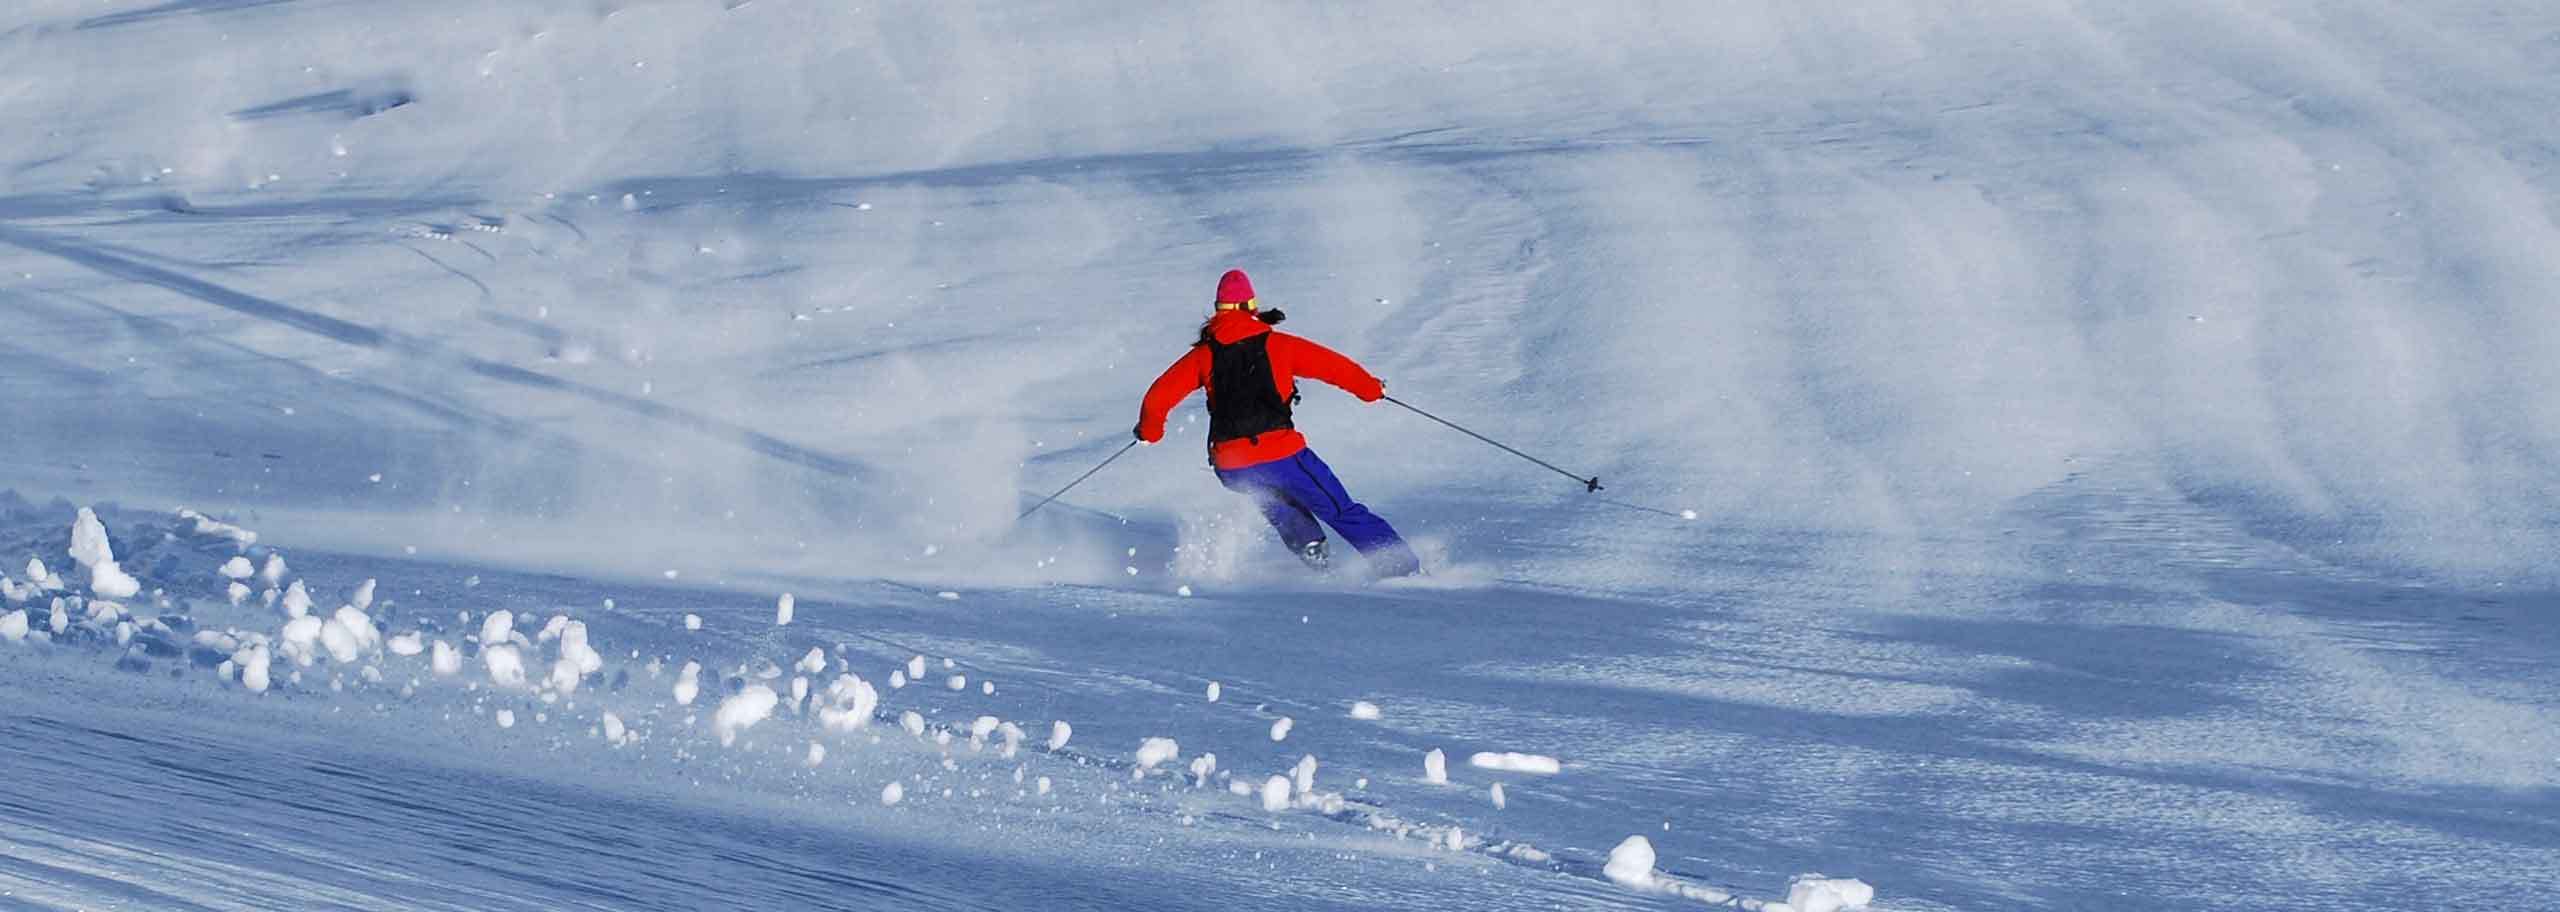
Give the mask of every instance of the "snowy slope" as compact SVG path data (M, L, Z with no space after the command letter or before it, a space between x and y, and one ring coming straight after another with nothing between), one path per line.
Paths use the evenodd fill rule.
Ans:
M2560 14L2501 4L1635 4L913 4L30 0L0 21L0 485L15 492L0 537L13 592L41 557L72 591L28 595L28 634L1 645L0 891L37 907L1000 907L1545 907L1781 900L1804 871L1864 877L1884 908L2364 908L2486 891L2519 908L2560 904L2533 872L2560 860L2553 457L2560 452L2559 224ZM1290 327L1364 360L1401 397L1607 481L1614 504L1410 415L1314 391L1300 420L1355 492L1423 541L1442 571L1431 586L1364 588L1306 582L1196 460L1200 413L1024 524L1017 511L1120 446L1140 389L1189 339L1218 271L1243 265ZM300 578L322 618L378 578L372 624L456 646L458 674L376 642L253 693L213 663L135 646L155 617L284 638L288 614L260 597ZM93 620L72 551L74 506L94 504L139 592ZM870 728L833 732L787 689L852 672L880 692ZM501 607L520 615L530 687L494 681L478 625ZM1635 833L1692 897L1612 883L1604 862ZM588 625L598 667L542 689L561 640L533 638L554 614ZM773 717L720 744L718 703L757 682L780 691ZM290 569L228 605L221 565L274 552ZM1021 757L968 746L980 715L1027 731ZM181 506L258 530L255 545L189 532ZM1557 758L1553 774L1474 767L1477 752ZM671 690L685 661L705 667L692 705ZM1179 756L1133 779L1146 738ZM920 653L926 681L887 686Z

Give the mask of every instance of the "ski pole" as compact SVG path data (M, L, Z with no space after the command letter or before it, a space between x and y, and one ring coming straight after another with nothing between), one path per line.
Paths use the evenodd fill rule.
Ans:
M1131 440L1128 444L1054 493L1025 511L1016 518L1018 522L1062 496L1076 486L1100 471L1138 445L1139 441Z
M1385 400L1445 426L1562 475L1584 485L1587 493L1596 493L1604 489L1597 476L1583 477L1454 423L1390 396L1382 396Z

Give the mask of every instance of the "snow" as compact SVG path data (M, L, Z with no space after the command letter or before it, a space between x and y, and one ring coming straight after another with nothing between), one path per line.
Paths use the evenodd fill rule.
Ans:
M299 619L309 616L313 603L302 581L296 579L284 591L280 606L287 619Z
M1068 744L1073 734L1073 727L1066 720L1055 720L1052 725L1051 733L1046 742L1046 749L1053 752L1061 750Z
M22 642L29 630L29 620L25 610L21 609L0 613L0 638L12 643Z
M812 647L793 667L804 673L813 675L821 673L826 669L827 663L826 656L822 647Z
M1435 748L1424 754L1424 782L1436 785L1447 784L1446 757L1441 749Z
M699 631L702 627L702 620L697 614L688 613L683 616L683 626L689 631Z
M778 696L771 688L759 684L746 686L738 693L723 700L714 714L713 725L720 742L725 747L733 744L739 733L771 717L779 701Z
M1630 835L1616 845L1608 854L1602 873L1610 880L1630 888L1645 889L1655 886L1656 853L1651 843L1644 835Z
M792 622L794 611L795 601L793 595L789 593L783 593L777 601L774 624L778 626L787 626Z
M516 723L516 715L512 709L499 709L494 715L494 720L500 729L511 729Z
M608 711L602 714L600 721L601 734L608 743L621 744L629 733L626 723L615 713Z
M1206 686L1204 696L1206 701L1212 703L1218 702L1221 696L1221 687L1218 681L1211 681Z
M1295 794L1306 795L1313 793L1314 778L1319 764L1313 755L1302 755L1301 759L1292 767L1291 778Z
M893 781L885 785L881 790L879 796L880 803L885 806L893 806L899 804L904 798L905 791L901 782Z
M1268 813L1277 813L1288 810L1291 806L1291 798L1292 784L1287 777L1275 775L1265 780L1259 791L1259 799L1262 809Z
M377 587L377 581L373 578L366 578L356 588L350 596L350 605L359 612L366 612L372 609Z
M1476 752L1469 757L1470 766L1484 769L1545 775L1555 775L1561 771L1561 763L1553 757L1512 752Z
M0 657L13 753L80 766L80 789L3 776L15 901L51 908L807 906L808 872L844 869L928 907L958 882L984 905L1275 909L1648 907L1706 890L1663 872L1650 896L1593 897L1610 846L1645 831L1682 875L1781 891L1793 871L1859 873L1920 909L2220 909L2269 891L2313 909L2500 887L2515 908L2556 908L2548 832L2482 821L2553 819L2555 644L2535 614L2555 589L2560 340L2551 262L2558 13L2537 4L2092 4L1378 5L1335 16L1292 5L378 4L36 0L0 11L0 340L1 545L63 565L0 588L30 630ZM1245 266L1300 331L1392 378L1399 398L1610 485L1598 494L1411 413L1309 385L1299 422L1356 493L1416 540L1433 570L1424 581L1311 580L1198 461L1200 398L1180 408L1170 446L1134 450L1025 521L1018 512L1114 452L1136 393L1196 327L1208 278ZM1076 719L1082 741L1010 760L853 726L839 671L942 684L894 667L916 653L962 659L977 688L891 687L873 717ZM715 751L714 707L669 700L670 673L692 659L714 704L748 681L807 698ZM1338 811L1239 819L1294 752L1365 788ZM1432 747L1575 758L1571 775L1467 767L1453 789L1412 773ZM1221 759L1228 777L1127 783L1128 748L1157 735ZM333 608L370 577L369 623L453 645L378 659ZM87 504L135 596L64 549ZM462 664L505 646L544 689L506 691ZM581 856L545 838L603 815L628 839ZM826 600L827 624L764 624L786 588ZM284 545L320 623L286 637ZM1399 705L1394 724L1324 725L1364 699ZM261 698L237 655L259 643L281 666ZM922 806L884 814L868 791L902 779ZM212 573L235 556L273 569L238 591ZM551 636L477 636L498 608ZM566 651L566 614L585 623L602 666ZM1042 774L1057 797L1018 803L1004 778ZM200 787L246 770L260 787L238 802ZM639 738L587 739L609 709ZM830 669L788 671L815 644Z
M1355 701L1349 711L1350 718L1361 720L1376 720L1381 718L1381 711L1376 704L1366 701Z
M256 574L255 569L245 556L235 555L227 560L218 570L219 574L228 579L236 581L249 579Z
M1293 719L1285 716L1273 721L1268 730L1268 739L1274 742L1284 741L1289 735L1294 725Z
M1497 810L1506 809L1508 804L1506 792L1502 783L1497 782L1490 785L1488 792L1488 800Z

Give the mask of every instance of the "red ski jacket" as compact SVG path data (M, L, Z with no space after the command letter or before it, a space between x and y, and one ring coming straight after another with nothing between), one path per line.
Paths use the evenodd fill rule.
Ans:
M1262 334L1270 334L1266 345L1279 395L1285 400L1295 394L1295 378L1311 378L1339 387L1365 402L1375 402L1385 395L1381 381L1348 357L1300 337L1273 330L1248 311L1234 310L1219 312L1208 325L1210 335L1224 345ZM1211 381L1212 356L1206 344L1196 344L1153 382L1143 400L1136 436L1149 443L1161 442L1168 413L1195 390L1206 389ZM1231 470L1293 456L1306 447L1304 436L1291 428L1215 444L1210 450L1214 467Z

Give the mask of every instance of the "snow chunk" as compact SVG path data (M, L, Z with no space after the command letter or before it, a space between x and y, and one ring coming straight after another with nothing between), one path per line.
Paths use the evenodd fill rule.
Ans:
M1269 730L1269 739L1275 742L1283 741L1287 738L1293 726L1293 719L1284 716L1273 723Z
M526 686L527 682L525 668L519 651L512 644L484 645L481 654L492 682L504 687L517 688Z
M270 588L280 585L287 570L286 563L279 553L270 552L260 571L259 578Z
M586 625L578 621L569 621L562 630L557 648L557 657L559 661L571 664L581 676L601 671L603 661L600 654L590 646Z
M1797 912L1837 912L1864 908L1874 900L1874 889L1861 880L1850 878L1829 878L1816 872L1791 877L1786 903Z
M1554 775L1560 772L1560 762L1555 758L1546 756L1511 752L1477 752L1470 757L1470 765L1484 769L1545 775Z
M1350 710L1350 717L1359 720L1376 720L1381 718L1381 710L1376 704L1366 701L1355 701Z
M140 591L140 582L123 571L115 560L107 559L90 568L92 575L91 588L93 593L103 598L114 599L131 598Z
M821 647L812 647L809 651L794 667L804 673L812 675L820 674L825 670L827 663L825 653Z
M601 727L603 735L609 743L620 744L628 733L625 723L615 714L609 711L602 714Z
M1215 753L1204 753L1189 764L1189 770L1194 777L1194 788L1204 787L1209 776L1215 772L1217 765L1217 759Z
M462 665L461 653L444 640L437 640L432 645L431 668L435 674L442 676L451 676L459 673Z
M967 685L967 679L965 675L955 674L947 677L946 684L949 689L955 691L965 690Z
M1624 886L1637 889L1648 889L1654 885L1656 854L1648 839L1641 835L1631 835L1611 850L1603 871L1607 878Z
M1071 740L1073 728L1067 721L1058 720L1053 723L1052 733L1046 743L1048 750L1054 752L1063 748Z
M229 540L238 548L245 549L255 545L258 540L257 533L238 526L218 521L190 509L180 508L174 515L193 524L189 531L196 536Z
M0 638L12 643L21 642L29 630L29 621L27 613L23 610L14 610L0 615Z
M737 694L723 700L714 715L714 726L724 747L734 743L737 733L770 717L779 701L778 696L772 689L763 685L750 685Z
M813 741L808 744L805 760L806 765L813 768L822 764L827 753L825 747L818 742Z
M784 593L779 596L777 603L775 623L778 626L788 626L794 618L795 597L789 593Z
M240 582L235 581L228 584L226 588L226 597L229 604L234 607L238 607L244 604L251 592L249 587Z
M1274 774L1265 781L1259 792L1260 805L1266 812L1275 813L1287 810L1290 806L1291 794L1291 782L1287 778Z
M1303 755L1300 761L1292 768L1292 783L1296 794L1303 795L1312 793L1315 774L1319 765L1313 755Z
M500 709L495 715L496 723L503 729L511 728L515 723L515 715L511 709Z
M885 806L893 806L901 802L904 796L904 790L901 783L892 781L883 788L880 794L880 801Z
M377 582L374 578L367 578L355 589L350 599L350 603L359 611L369 611L375 598Z
M1432 784L1447 784L1446 757L1442 750L1435 748L1427 753L1424 758L1425 774L1425 781Z
M902 712L900 719L901 728L913 737L923 737L926 728L925 722L921 715L913 710Z
M1215 703L1220 700L1222 691L1220 683L1216 681L1210 681L1205 690L1205 697L1207 702Z
M312 601L302 581L298 579L290 583L283 596L281 607L289 619L299 619L309 615Z
M926 674L926 659L919 654L911 657L906 666L906 677L911 680L921 680Z
M77 512L67 553L79 566L93 568L102 563L112 563L114 559L105 529L90 507L79 507Z
M818 715L823 726L831 730L849 732L868 726L878 703L878 693L867 682L851 674L843 674L830 686L826 696L830 705L820 709Z
M480 640L484 647L505 643L511 639L513 634L514 616L510 610L501 609L491 613L485 618L480 631Z
M1503 785L1498 782L1490 786L1488 796L1491 803L1499 810L1507 808L1507 797Z
M678 679L673 686L672 691L673 697L679 705L690 705L699 693L698 676L701 668L698 662L688 661L680 670Z
M695 614L689 613L684 616L683 621L685 628L689 631L696 631L700 630L702 626L702 622L699 616Z
M299 666L309 666L315 660L313 649L317 644L324 625L321 619L305 615L288 621L279 632L282 654Z
M235 555L225 562L218 571L221 576L234 581L245 580L255 575L255 569L245 556L239 556Z
M271 658L267 647L259 643L234 654L231 660L239 670L239 679L243 687L254 693L262 693L269 689Z
M349 628L334 617L320 625L318 640L333 660L341 664L353 663L361 653L361 641ZM311 619L298 619L296 623Z
M1151 737L1144 739L1135 753L1137 767L1132 778L1141 778L1156 766L1179 757L1179 748L1177 742L1173 738Z

